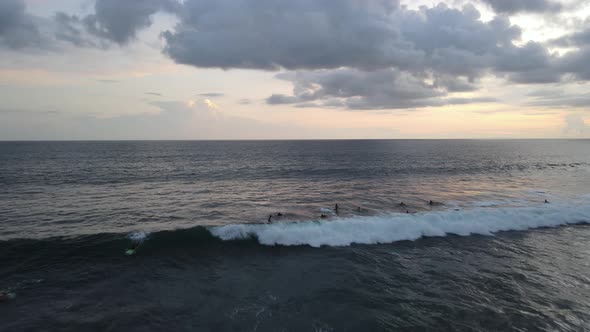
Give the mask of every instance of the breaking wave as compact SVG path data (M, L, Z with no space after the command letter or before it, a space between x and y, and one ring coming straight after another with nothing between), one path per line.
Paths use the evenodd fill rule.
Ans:
M465 236L473 234L490 235L502 231L517 231L545 227L555 227L560 225L586 223L590 222L590 204L552 204L532 207L495 208L476 208L468 210L452 210L411 214L391 214L374 216L342 218L331 221L309 221L289 223L259 224L235 224L209 228L211 234L223 240L236 240L254 238L262 245L283 245L287 246L308 245L313 247L328 246L348 246L352 244L372 244L389 243L406 240L416 240L423 237L439 237L451 234Z

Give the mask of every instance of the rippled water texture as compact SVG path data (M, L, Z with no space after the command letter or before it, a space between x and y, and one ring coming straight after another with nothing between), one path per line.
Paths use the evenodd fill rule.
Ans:
M283 212L284 218L275 221L313 220L339 202L341 217L357 214L356 207L362 207L361 215L372 215L387 212L411 212L477 205L522 206L549 200L570 200L587 193L590 186L590 141L411 141L342 141L210 142L70 142L0 143L0 238L41 237L141 230L158 230L207 225L265 222L271 213ZM443 203L435 206L427 205L430 200ZM401 201L408 205L399 207Z
M242 142L0 142L0 288L16 296L0 302L0 331L434 331L575 331L590 330L590 140L550 140L502 141L308 141ZM125 255L126 248L139 244L135 255ZM272 224L265 223L272 213Z

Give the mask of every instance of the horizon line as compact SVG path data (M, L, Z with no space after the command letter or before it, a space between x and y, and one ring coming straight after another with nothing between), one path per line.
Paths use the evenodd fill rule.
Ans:
M559 137L557 138L302 138L300 139L294 138L258 139L255 138L251 139L30 139L0 140L0 143L21 142L151 142L216 142L254 141L392 141L427 140L434 141L438 140L443 141L474 140L472 141L481 140L566 140L590 140L590 137L583 137L573 138Z

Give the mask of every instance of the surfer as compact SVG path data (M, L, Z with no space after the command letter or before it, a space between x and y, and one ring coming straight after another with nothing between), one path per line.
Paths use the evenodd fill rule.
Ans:
M401 206L405 206L406 205L402 200L402 203L401 201L399 205Z
M320 217L322 219L326 219L327 217L325 214L321 214Z
M142 243L142 241L135 241L137 242L133 242L131 245L125 252L126 255L134 255L139 247Z
M550 202L546 199L545 198L544 203L548 203Z
M357 207L357 212L361 213L360 212L362 211L361 208L362 207Z
M269 215L268 220L267 222L270 223L272 222L272 215Z
M429 202L430 207L431 206L435 205L434 204L434 203L431 199Z
M278 217L282 217L284 215L280 212L278 212L277 215Z
M339 207L338 204L335 204L335 206L334 210L337 214L338 212Z

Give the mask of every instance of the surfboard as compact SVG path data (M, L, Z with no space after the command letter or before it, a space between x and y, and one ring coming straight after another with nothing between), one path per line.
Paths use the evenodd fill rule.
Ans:
M141 241L138 245L133 248L130 248L126 249L125 254L128 255L134 255L139 247L140 247L142 243Z

